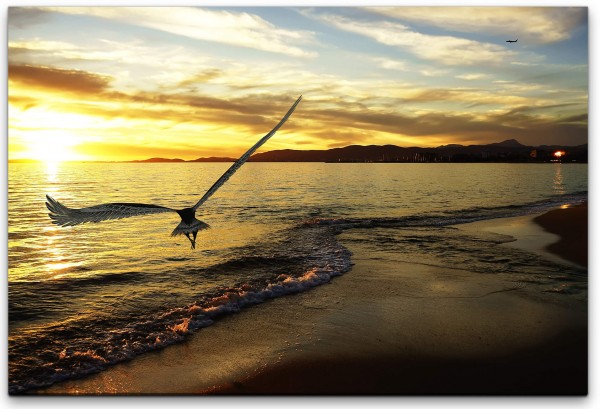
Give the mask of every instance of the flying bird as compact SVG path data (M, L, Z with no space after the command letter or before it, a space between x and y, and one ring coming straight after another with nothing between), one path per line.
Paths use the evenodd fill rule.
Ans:
M62 226L73 226L90 222L96 223L100 221L169 212L177 212L182 220L173 231L171 236L185 235L191 243L191 248L195 249L197 233L211 226L195 218L195 214L199 207L215 193L247 160L252 154L277 132L292 114L303 97L300 96L276 126L245 153L231 166L193 206L179 210L153 204L125 203L110 203L77 209L69 208L47 195L46 205L49 211L49 215L54 224Z
M514 43L518 42L518 38L515 40L506 40L507 43Z

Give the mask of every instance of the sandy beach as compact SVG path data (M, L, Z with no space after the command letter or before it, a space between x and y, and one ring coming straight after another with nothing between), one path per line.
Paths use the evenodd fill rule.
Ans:
M340 241L352 251L354 265L351 271L327 284L300 294L279 298L221 319L194 335L186 342L155 353L150 353L83 379L64 382L36 392L43 394L297 394L504 395L587 395L587 297L580 298L541 289L538 285L520 283L503 274L473 274L456 265L446 266L443 261L416 257L410 261L373 246L366 238L377 233L377 229L355 229L341 234ZM462 227L467 232L486 231L512 235L517 239L500 245L511 245L550 256L544 248L583 266L587 260L587 229L571 226L587 226L587 207L583 205L549 212L542 216L481 222ZM399 235L398 231L387 229L386 234Z

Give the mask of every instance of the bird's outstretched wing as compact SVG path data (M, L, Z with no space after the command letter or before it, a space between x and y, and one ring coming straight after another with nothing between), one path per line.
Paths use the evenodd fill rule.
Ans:
M195 211L211 196L246 162L249 157L271 137L272 137L287 120L295 110L296 106L300 103L302 96L300 96L281 120L270 132L263 137L234 163L213 185L193 207Z
M47 200L46 205L50 212L48 216L53 219L53 223L62 226L72 226L84 223L92 222L96 223L104 220L117 219L143 215L175 211L176 210L160 206L147 204L125 203L111 203L76 209L69 208L63 205L48 195L46 195Z

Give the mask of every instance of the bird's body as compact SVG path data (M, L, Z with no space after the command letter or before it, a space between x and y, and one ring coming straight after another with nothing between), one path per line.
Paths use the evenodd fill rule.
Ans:
M168 212L177 212L182 220L173 231L171 236L184 235L190 240L192 249L195 249L197 231L209 228L208 224L196 219L195 214L198 208L211 196L245 163L250 156L272 136L285 122L291 115L303 97L300 96L277 125L234 163L213 185L194 206L178 210L167 207L151 204L127 203L110 203L78 209L68 208L46 194L47 201L46 205L53 223L62 226L74 226L80 224L114 219Z
M182 220L179 224L173 231L171 234L172 237L183 234L189 239L191 243L192 249L195 249L195 242L197 235L197 231L206 229L210 227L208 224L201 221L195 218L195 208L187 208L176 211L180 216ZM194 238L190 238L190 234L192 234Z

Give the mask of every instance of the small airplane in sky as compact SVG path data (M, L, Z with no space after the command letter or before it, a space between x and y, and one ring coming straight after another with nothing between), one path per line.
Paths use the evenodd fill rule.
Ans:
M518 38L515 40L508 40L505 42L510 43L514 43L518 42Z

